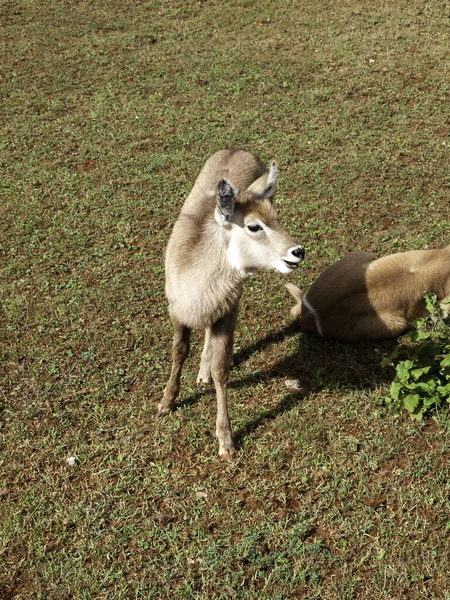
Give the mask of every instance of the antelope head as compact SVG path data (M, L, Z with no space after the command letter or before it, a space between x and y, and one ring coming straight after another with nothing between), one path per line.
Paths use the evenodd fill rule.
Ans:
M231 181L224 179L220 180L217 189L217 203L215 211L215 221L226 232L227 246L227 256L229 264L244 276L248 276L258 269L270 269L283 273L289 273L296 269L304 256L304 249L296 243L279 223L273 203L275 191L277 172L276 165L272 162L269 171L256 180L247 190L241 191L235 188Z

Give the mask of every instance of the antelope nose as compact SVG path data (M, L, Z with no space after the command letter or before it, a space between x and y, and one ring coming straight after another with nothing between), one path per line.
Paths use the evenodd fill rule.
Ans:
M296 248L292 250L292 253L295 257L301 259L299 260L303 260L305 255L305 252L303 248L299 246L299 247Z

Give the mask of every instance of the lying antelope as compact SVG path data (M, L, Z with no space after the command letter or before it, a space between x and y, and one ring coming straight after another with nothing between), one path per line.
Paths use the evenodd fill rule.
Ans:
M298 287L292 284L287 284L288 289L298 303L290 312L299 317L301 331L318 333L323 336L352 342L395 338L409 330L411 321L426 315L424 291L436 294L439 303L450 299L450 245L442 249L403 252L378 258L374 254L363 252L352 253L331 266L322 273L303 297Z
M171 320L174 328L172 369L162 400L158 407L158 416L170 412L179 393L182 366L189 352L191 329L205 329L205 340L196 384L215 382L217 400L216 434L219 442L219 455L230 460L235 453L227 404L227 382L232 353L233 339L244 282L256 269L273 269L282 273L289 273L296 269L304 256L304 250L296 244L278 222L273 204L277 171L273 161L268 172L258 158L241 150L224 150L216 153L207 160L182 208L169 240L166 255L166 292Z

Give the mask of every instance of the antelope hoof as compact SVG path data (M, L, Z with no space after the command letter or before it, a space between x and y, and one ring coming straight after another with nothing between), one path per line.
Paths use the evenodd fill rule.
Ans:
M200 394L203 390L211 385L212 381L210 377L203 377L203 378L199 376L197 379L197 390Z
M172 412L172 407L168 406L163 403L160 403L158 406L157 417L162 417Z
M233 444L230 445L228 444L226 445L220 446L219 451L219 456L223 459L227 461L231 461L235 458L236 454L236 450Z

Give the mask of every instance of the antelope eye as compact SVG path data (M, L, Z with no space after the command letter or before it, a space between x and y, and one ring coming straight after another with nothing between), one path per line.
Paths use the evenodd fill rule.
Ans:
M250 232L255 233L262 230L263 229L260 225L256 224L249 224L251 225L247 225L247 228Z

